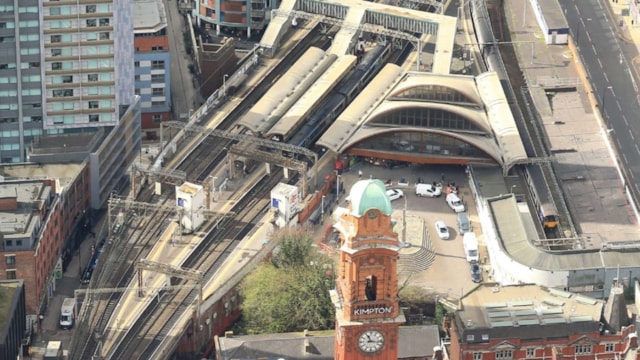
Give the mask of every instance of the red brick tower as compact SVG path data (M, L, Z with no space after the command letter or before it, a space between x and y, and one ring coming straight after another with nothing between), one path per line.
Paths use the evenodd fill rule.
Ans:
M336 291L332 292L332 300L336 308L335 358L339 360L376 359L396 360L398 356L398 327L406 321L399 307L398 294L397 263L399 246L398 235L393 232L391 215L392 208L383 183L379 180L361 180L354 185L350 193L350 209L342 214L339 220L333 227L341 233L340 260Z

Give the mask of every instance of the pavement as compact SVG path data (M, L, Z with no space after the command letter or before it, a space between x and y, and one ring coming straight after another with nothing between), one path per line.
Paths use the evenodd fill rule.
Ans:
M86 285L81 285L80 280L82 272L87 265L91 257L92 246L95 247L99 241L106 235L106 212L102 217L98 218L94 226L91 230L96 233L95 237L88 233L80 246L79 251L75 253L61 279L56 281L56 288L48 306L43 320L38 331L33 339L31 348L32 352L31 359L42 359L43 357L47 342L51 340L62 341L62 346L65 352L69 349L71 341L77 327L66 330L59 327L60 308L64 299L70 297L74 297L74 290L81 288L86 288Z

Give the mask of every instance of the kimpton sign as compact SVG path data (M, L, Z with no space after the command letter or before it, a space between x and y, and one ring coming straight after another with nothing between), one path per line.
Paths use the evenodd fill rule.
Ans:
M369 315L379 315L377 314L383 315L390 314L394 311L392 306L377 306L373 305L375 306L365 306L357 307L353 312L354 316Z

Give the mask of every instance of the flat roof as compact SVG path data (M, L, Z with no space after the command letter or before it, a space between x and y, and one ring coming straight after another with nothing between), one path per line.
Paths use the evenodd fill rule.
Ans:
M537 327L543 325L567 324L583 322L599 323L605 301L585 296L532 284L508 286L500 286L496 284L482 284L460 300L460 308L456 313L464 330L477 329L491 329L506 328L506 331L511 331L515 328L530 325Z
M167 18L164 6L161 0L134 0L133 7L133 14L134 34L154 33L166 27L167 27Z
M7 321L12 315L12 310L11 306L18 288L22 286L23 280L19 279L15 280L0 281L0 324L6 324L3 326L9 326ZM0 328L0 333L4 333L4 329Z
M538 7L541 11L549 30L566 29L568 28L568 23L564 15L564 13L557 0L537 0Z
M86 165L86 162L71 162L69 163L35 164L5 165L0 165L0 175L5 177L5 180L18 180L16 179L32 180L37 179L41 180L46 179L58 179L62 188L64 188L75 179Z

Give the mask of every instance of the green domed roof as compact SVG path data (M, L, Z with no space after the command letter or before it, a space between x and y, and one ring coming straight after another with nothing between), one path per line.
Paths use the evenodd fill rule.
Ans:
M351 204L351 210L353 215L357 216L361 216L371 209L377 209L382 213L386 215L391 215L393 211L390 200L386 193L386 189L384 184L381 180L375 179L369 179L356 182L351 189L349 197Z

